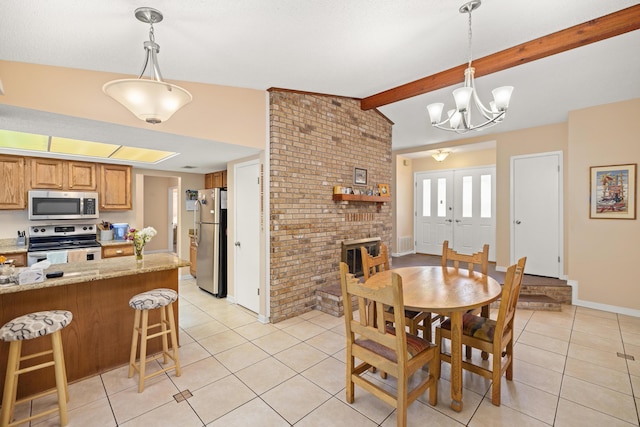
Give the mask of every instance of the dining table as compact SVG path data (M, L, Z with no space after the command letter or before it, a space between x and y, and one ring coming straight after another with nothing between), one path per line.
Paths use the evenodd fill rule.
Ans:
M406 309L418 311L436 313L448 316L451 320L451 408L459 412L463 409L462 396L462 328L463 314L469 310L489 304L499 298L501 294L501 286L494 278L475 271L453 267L431 266L413 266L387 270L377 273L364 282L365 286L380 287L390 284L392 279L391 273L398 273L402 279L404 305Z

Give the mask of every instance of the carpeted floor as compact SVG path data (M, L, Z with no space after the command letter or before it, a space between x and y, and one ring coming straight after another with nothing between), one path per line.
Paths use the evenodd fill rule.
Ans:
M398 257L392 257L391 266L393 268L421 265L441 265L441 257L436 255L416 254L407 255ZM567 281L555 278L531 275L525 274L522 284L526 285L549 286L558 286L567 285ZM496 271L496 266L495 262L489 262L489 275L503 284L505 272Z

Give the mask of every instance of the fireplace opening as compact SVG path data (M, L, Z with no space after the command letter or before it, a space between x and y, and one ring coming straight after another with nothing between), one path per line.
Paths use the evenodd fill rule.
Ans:
M354 240L342 241L342 262L344 262L348 265L350 273L355 275L355 277L361 277L364 275L361 256L361 247L364 246L369 254L376 257L380 252L381 237L376 237L374 238L366 238Z

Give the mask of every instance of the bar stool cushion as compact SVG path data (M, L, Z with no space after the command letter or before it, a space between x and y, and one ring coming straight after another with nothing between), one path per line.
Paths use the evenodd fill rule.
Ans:
M176 301L178 296L177 292L173 290L164 288L159 288L138 294L132 297L129 302L130 307L137 310L147 310L159 308L167 305Z
M47 335L62 329L72 321L73 316L70 311L62 310L47 311L35 312L18 317L6 323L0 330L0 339L4 341L14 341L31 339Z

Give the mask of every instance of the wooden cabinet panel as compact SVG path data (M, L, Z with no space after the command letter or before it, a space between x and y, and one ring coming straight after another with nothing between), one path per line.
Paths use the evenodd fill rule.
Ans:
M37 189L52 189L63 190L63 160L42 158L31 158L29 163L30 175L30 188Z
M132 190L131 167L124 165L101 164L99 168L100 172L99 197L100 210L128 210L132 209Z
M97 188L97 184L96 163L69 161L65 162L66 176L67 178L66 187L71 190L88 190L95 191Z
M13 265L16 267L26 267L27 265L27 253L25 252L12 252L10 253L0 253L0 255L1 255L5 256L7 260L13 260Z
M0 187L0 209L23 209L26 207L25 202L25 162L24 158L16 156L0 156Z
M227 186L227 170L224 171L214 172L205 175L205 189L214 188L221 188Z
M197 251L197 247L195 244L195 240L192 236L190 239L190 274L194 277L196 277L196 265Z
M132 243L127 243L120 245L114 245L104 246L101 248L102 252L102 258L108 258L126 256L130 256L134 254L134 249Z

